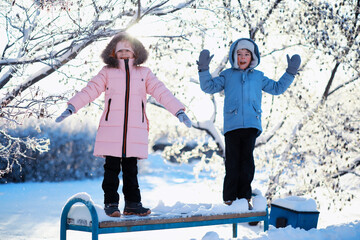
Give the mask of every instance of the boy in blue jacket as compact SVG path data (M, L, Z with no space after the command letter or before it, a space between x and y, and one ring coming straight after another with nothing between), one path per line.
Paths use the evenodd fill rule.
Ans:
M290 58L287 54L288 67L283 75L277 82L266 77L264 73L254 69L260 64L260 55L257 44L253 40L245 38L240 38L231 45L229 55L229 60L231 64L231 68L224 70L218 77L212 78L209 72L209 64L213 56L208 50L202 50L197 63L199 72L200 84L201 89L206 93L213 94L224 90L225 99L224 104L224 125L225 147L225 175L223 189L223 199L225 204L231 205L234 200L244 198L248 200L250 211L252 207L250 202L252 193L251 184L254 176L255 168L253 154L256 138L262 133L261 120L261 109L262 91L275 95L282 94L292 83L301 63L301 59L299 55L295 55Z

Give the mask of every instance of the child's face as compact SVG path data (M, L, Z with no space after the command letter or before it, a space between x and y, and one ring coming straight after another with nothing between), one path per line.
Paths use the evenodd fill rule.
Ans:
M127 41L125 40L117 43L116 50L116 58L119 59L130 59L134 58L134 54L132 50L131 44Z
M119 50L117 53L116 51L116 55L117 59L130 59L134 58L134 55L130 50L126 49L123 49Z
M238 65L240 69L244 70L248 68L250 64L252 59L250 50L245 49L239 49L237 52L237 59Z

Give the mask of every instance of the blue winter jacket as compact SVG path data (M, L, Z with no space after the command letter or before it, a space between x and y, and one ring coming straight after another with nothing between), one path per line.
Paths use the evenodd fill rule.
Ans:
M224 106L224 133L237 129L246 128L255 128L259 130L258 135L262 133L261 120L261 111L262 91L275 95L282 94L291 84L294 79L294 76L286 72L282 76L277 82L266 77L263 72L253 69L260 64L260 56L258 48L255 42L250 39L242 38L236 41L230 46L229 59L232 67L221 72L219 76L214 78L210 75L209 71L205 71L199 72L200 84L202 90L207 93L213 94L224 90L225 99ZM237 65L236 50L244 47L250 50L253 56L253 60L248 68L244 70L239 69Z

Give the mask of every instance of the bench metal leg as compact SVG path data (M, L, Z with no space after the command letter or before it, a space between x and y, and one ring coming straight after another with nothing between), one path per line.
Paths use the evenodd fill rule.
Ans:
M66 226L65 228L66 223L63 223L61 220L60 235L60 240L66 240Z
M232 225L233 231L233 238L237 238L237 223L233 223L233 227Z
M61 215L60 232L60 240L66 240L66 232L68 228L67 218L71 207L76 203L83 203L88 209L91 215L92 227L91 225L92 236L92 240L98 240L99 228L99 223L98 216L96 210L94 206L91 202L84 200L80 198L74 198L70 200L69 200L67 204L64 207Z
M269 214L268 207L266 207L266 216L264 220L264 232L268 230L269 226Z
M264 232L268 230L269 226L269 220L267 217L264 221Z
M98 233L96 232L92 232L92 240L98 240Z

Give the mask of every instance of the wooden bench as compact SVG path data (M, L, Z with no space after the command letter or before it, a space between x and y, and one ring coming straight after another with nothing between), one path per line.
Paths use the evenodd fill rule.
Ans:
M237 223L248 222L264 221L264 231L268 230L269 221L268 210L261 212L248 212L244 213L228 214L205 216L195 215L197 216L183 216L167 218L161 217L161 215L157 216L154 214L149 215L151 217L131 218L118 221L107 221L99 222L98 216L95 208L91 201L88 201L81 198L73 197L75 198L70 199L64 207L61 215L60 240L66 240L66 231L71 230L88 232L92 232L92 240L98 240L98 234L112 233L129 232L153 230L167 229L193 227L226 224L232 224L233 236L235 239L237 236ZM88 209L91 215L91 222L87 223L86 219L83 223L75 223L73 219L69 218L68 214L71 208L76 203L83 203Z

